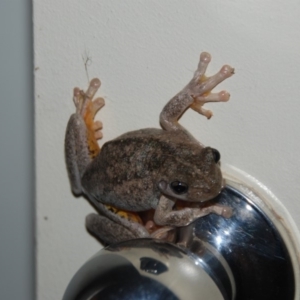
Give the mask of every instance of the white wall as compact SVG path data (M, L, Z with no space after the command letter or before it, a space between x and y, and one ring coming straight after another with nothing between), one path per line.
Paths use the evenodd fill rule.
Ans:
M104 142L130 130L146 127L158 127L158 116L165 103L187 83L197 65L200 51L208 51L214 56L208 74L215 73L225 62L236 68L236 74L219 87L231 91L231 100L225 104L212 104L208 106L214 111L214 116L209 122L192 111L186 113L181 122L201 141L220 150L223 163L228 163L249 173L265 184L284 203L300 229L300 193L299 124L300 103L299 99L300 65L300 2L296 0L248 1L181 1L177 0L159 1L128 1L73 1L40 1L34 1L35 71L37 214L38 299L59 299L72 276L81 265L101 247L85 230L84 217L94 209L82 198L76 199L71 194L64 162L63 143L66 124L70 115L74 110L72 99L72 90L75 85L85 89L88 81L82 57L91 57L91 62L88 68L89 77L99 77L103 84L99 94L105 97L106 105L98 116L104 123Z

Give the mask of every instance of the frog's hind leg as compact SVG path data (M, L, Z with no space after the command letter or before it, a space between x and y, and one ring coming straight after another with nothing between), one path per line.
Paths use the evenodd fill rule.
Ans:
M87 216L86 221L86 226L89 231L95 236L107 243L112 243L132 239L138 238L142 238L151 237L148 231L139 217L137 213L119 210L111 206L103 204L91 197L89 198L94 207L99 211L100 215L95 214L91 214Z
M191 108L201 114L209 118L212 116L212 112L203 108L203 105L208 102L221 102L228 101L230 96L228 92L224 91L217 93L211 93L211 90L221 82L227 78L234 74L234 69L227 65L224 65L218 73L210 77L206 77L205 74L207 67L211 59L210 53L203 52L200 56L198 67L192 79L185 88L172 98L163 109L160 115L160 123L164 130L183 130L183 127L178 122L179 119L188 108Z
M102 136L102 123L98 121L94 121L94 118L99 109L104 105L104 99L100 98L93 100L93 98L101 84L99 79L92 79L86 93L78 88L74 88L74 96L73 98L76 109L76 113L71 116L67 128L65 140L65 151L67 167L73 193L79 196L82 192L81 179L88 165L100 153L100 148L97 142ZM123 228L132 233L132 237L140 237L148 235L147 230L141 225L138 214L119 210L111 206L102 205L91 197L87 197L103 216L98 218L94 216L92 219L88 218L87 227L99 237L105 234L109 235L110 230L115 231L117 227ZM109 224L106 230L105 224ZM105 229L98 231L102 227ZM125 232L124 236L129 236Z
M111 220L105 216L96 214L89 214L86 218L86 224L87 230L101 242L101 243L108 244L116 243L128 240L139 238L139 236L125 227Z
M97 142L97 139L101 138L102 134L100 130L102 127L102 123L94 120L95 115L104 104L104 99L100 98L93 100L94 96L101 84L99 79L93 79L90 84L86 92L83 91L78 88L74 88L74 95L73 99L76 107L76 112L70 118L67 127L65 139L65 153L67 168L73 192L76 194L81 194L82 189L81 184L81 178L87 166L99 152L100 148Z
M120 242L132 239L151 237L151 238L163 240L170 242L176 241L176 231L175 227L168 226L162 227L156 230L150 234L151 229L147 228L149 225L147 224L143 225L139 223L133 223L128 227L124 224L123 220L120 225L120 223L107 217L107 216L90 213L86 218L86 227L89 232L103 243L108 244ZM124 216L127 220L128 216Z

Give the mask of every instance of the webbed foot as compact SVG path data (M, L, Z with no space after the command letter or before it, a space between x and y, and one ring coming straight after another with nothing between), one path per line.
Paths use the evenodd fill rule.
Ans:
M224 80L228 78L234 74L234 69L228 65L224 65L219 72L214 75L210 77L206 77L205 74L207 67L211 60L210 54L206 52L202 52L200 56L200 60L196 71L193 78L189 84L183 89L193 97L194 101L191 106L192 109L209 118L212 116L212 111L206 110L202 107L205 103L210 102L225 102L229 100L230 94L226 91L222 91L218 93L211 93L211 90Z
M91 158L93 158L99 153L100 149L98 145L97 140L102 138L103 135L101 131L103 126L101 121L94 121L95 116L99 110L103 107L105 103L104 99L99 97L94 100L93 99L101 84L100 80L98 78L94 78L90 83L88 88L86 92L78 88L74 88L73 95L73 99L76 109L76 114L80 115L83 119L85 123L87 130L87 142L89 146L89 150Z
M224 102L229 100L230 94L226 91L222 91L218 93L211 93L212 89L224 80L234 74L234 69L227 65L223 66L218 73L210 77L206 77L205 74L207 67L211 60L211 57L209 53L203 52L200 56L200 61L192 79L182 91L181 91L170 100L163 109L160 115L160 122L162 127L166 130L184 130L182 126L178 122L179 119L186 110L190 108L205 116L209 119L212 115L212 112L203 108L203 105L208 102Z

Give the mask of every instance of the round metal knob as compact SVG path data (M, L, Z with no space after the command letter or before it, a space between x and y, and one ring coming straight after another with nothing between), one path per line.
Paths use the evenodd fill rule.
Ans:
M186 299L211 299L218 300L226 299L230 300L234 299L235 287L229 267L222 262L206 247L199 245L198 251L201 251L201 258L188 250L172 244L150 239L139 239L118 244L101 250L82 267L73 278L67 289L63 299L68 300L80 299L84 300L91 299L144 299L158 300L167 299L173 300Z
M214 201L220 204L230 206L234 213L232 217L228 219L213 214L200 218L189 226L178 229L178 233L181 237L178 245L150 239L133 240L110 246L100 251L85 264L72 279L65 293L63 300L132 299L155 299L214 300L223 299L227 300L276 299L294 300L299 299L299 277L300 271L297 244L286 221L281 217L256 194L251 190L233 181L227 180L227 186Z

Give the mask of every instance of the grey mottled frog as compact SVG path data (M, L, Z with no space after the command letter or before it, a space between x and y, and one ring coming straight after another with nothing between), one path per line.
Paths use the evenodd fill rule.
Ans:
M77 110L70 118L67 127L65 141L65 151L67 167L73 193L77 195L85 195L100 213L87 216L86 223L88 230L106 244L137 238L150 237L175 241L174 234L176 228L186 226L198 218L213 213L226 217L230 217L232 213L231 208L215 204L207 205L206 201L211 200L219 194L224 184L219 164L220 156L219 152L212 148L203 146L185 129L177 121L189 107L208 118L212 116L211 112L203 108L203 103L212 102L229 101L229 92L210 93L214 87L234 73L234 69L227 65L223 66L219 72L211 77L206 77L205 73L211 58L208 53L201 53L198 67L191 81L165 105L160 115L160 121L162 129L148 128L126 133L104 144L101 149L96 141L102 137L102 123L94 120L94 116L104 104L104 98L92 99L100 86L100 79L92 79L86 92L74 88L74 102Z

